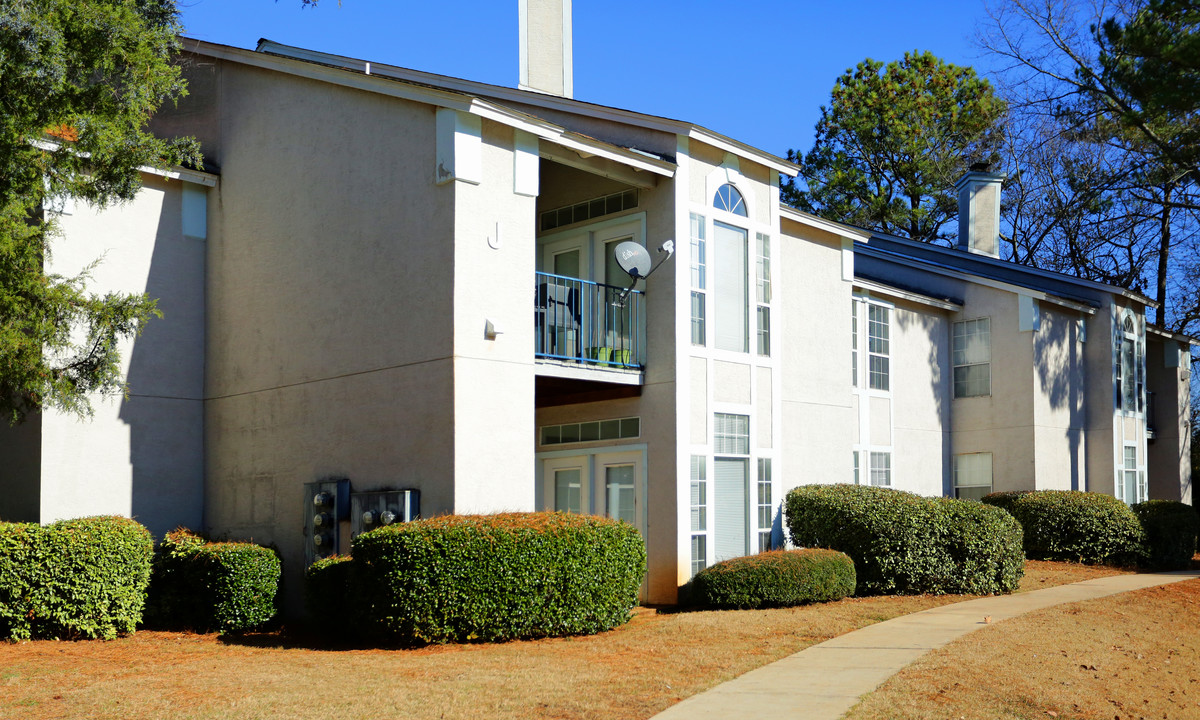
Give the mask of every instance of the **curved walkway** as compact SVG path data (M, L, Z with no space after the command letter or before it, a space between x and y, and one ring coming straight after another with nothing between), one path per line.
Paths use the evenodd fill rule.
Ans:
M874 624L832 639L755 670L685 700L655 716L650 720L699 720L750 717L793 718L807 720L836 720L891 676L927 652L984 626L986 616L995 622L1054 605L1088 600L1200 577L1200 571L1184 571L1110 576L1020 594L980 598L938 607Z

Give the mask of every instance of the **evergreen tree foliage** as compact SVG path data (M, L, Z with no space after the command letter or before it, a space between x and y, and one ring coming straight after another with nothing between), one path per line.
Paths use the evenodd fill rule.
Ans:
M1000 123L1006 104L996 96L988 81L977 76L973 69L947 63L928 52L912 52L887 65L869 58L846 72L836 81L829 105L822 107L813 148L805 155L789 150L789 158L801 167L800 177L783 183L784 202L827 218L924 241L950 241L956 231L948 225L958 215L954 182L974 163L992 161L1003 139Z
M89 269L70 277L47 272L52 242L57 236L56 203L68 197L98 208L133 198L140 186L140 166L166 167L200 161L195 140L161 140L145 130L150 115L165 102L183 96L186 86L171 59L178 46L178 14L173 0L5 0L0 6L0 412L14 423L38 408L54 408L83 415L90 414L89 394L123 392L117 341L135 335L156 311L154 301L141 294L91 294L85 289Z

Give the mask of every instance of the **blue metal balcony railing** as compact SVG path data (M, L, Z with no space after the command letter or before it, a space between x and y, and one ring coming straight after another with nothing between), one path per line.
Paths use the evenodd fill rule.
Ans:
M631 291L623 304L618 301L623 288L579 279L539 272L536 276L535 311L536 336L534 357L580 363L609 368L641 368L644 361L644 294L640 291Z

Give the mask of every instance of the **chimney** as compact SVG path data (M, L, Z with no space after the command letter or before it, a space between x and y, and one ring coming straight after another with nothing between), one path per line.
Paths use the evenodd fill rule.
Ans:
M573 98L572 39L571 10L572 0L519 0L519 33L520 77L519 88L569 98Z
M955 185L959 199L959 216L958 249L998 258L1000 247L999 234L1001 186L1007 176L1002 173L992 173L988 163L976 163L971 165L970 169Z

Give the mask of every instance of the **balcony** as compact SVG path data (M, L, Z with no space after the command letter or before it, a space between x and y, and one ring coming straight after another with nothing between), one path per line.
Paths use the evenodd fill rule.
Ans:
M563 377L625 383L640 383L644 359L645 338L644 321L644 292L633 290L620 302L624 288L580 279L538 272L536 276L535 309L535 358L541 365L555 368L545 374Z

